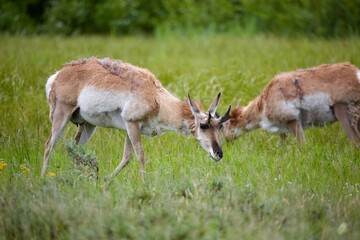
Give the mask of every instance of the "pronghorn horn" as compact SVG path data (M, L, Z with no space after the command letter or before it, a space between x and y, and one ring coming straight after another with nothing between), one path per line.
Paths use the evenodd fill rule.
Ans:
M209 111L208 116L209 114L208 119L208 121L207 121L209 125L211 121L211 115Z
M192 100L189 93L188 94L188 103L194 115L199 115L201 113L197 106Z
M228 109L224 115L224 116L221 117L220 123L222 123L230 119L230 115L229 115L231 108L231 104Z
M211 113L211 115L215 114L219 101L221 94L221 93L220 91L217 95L217 96L211 105L208 110L209 113Z

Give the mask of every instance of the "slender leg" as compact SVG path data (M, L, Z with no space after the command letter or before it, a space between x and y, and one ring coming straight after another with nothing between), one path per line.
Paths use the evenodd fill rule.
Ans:
M84 126L83 125L85 124L78 124L77 127L78 125L78 129L76 135L74 139L76 144L79 144L80 139L83 131L84 130Z
M52 120L52 126L51 133L46 143L45 144L45 150L44 154L43 165L41 173L41 177L45 174L49 159L51 153L54 147L61 135L72 114L73 110L73 107L65 105L60 105L59 103L54 110Z
M333 105L334 109L335 115L337 119L341 124L344 131L348 137L352 140L358 145L360 144L360 138L358 134L354 130L351 125L351 121L348 114L347 107L345 103L338 103Z
M298 142L302 147L305 143L306 142L304 133L301 122L298 120L292 120L287 123L287 124L291 132L296 136Z
M85 145L89 140L92 136L95 131L96 127L96 126L90 124L86 122L86 123L81 124L78 126L78 130L76 136L75 135L75 140L76 144Z
M143 180L144 182L145 176L145 166L144 168L145 161L145 157L141 141L141 133L139 124L135 122L126 122L126 126L128 135L133 149L138 160L139 161L141 174Z
M130 139L128 135L126 135L126 139L125 139L123 155L122 160L115 170L113 171L109 177L109 180L118 175L118 174L129 162L129 161L131 158L133 150Z

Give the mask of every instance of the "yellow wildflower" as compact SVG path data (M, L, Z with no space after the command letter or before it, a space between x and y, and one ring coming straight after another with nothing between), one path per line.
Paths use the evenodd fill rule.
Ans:
M4 170L6 168L7 164L5 161L0 161L0 172Z
M54 172L50 172L45 176L52 177L56 176L56 173Z

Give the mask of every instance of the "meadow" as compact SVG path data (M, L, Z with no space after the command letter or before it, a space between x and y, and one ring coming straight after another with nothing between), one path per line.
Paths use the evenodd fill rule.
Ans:
M194 99L209 105L218 91L222 92L219 108L220 113L224 113L228 105L244 105L257 96L268 81L277 73L329 63L349 61L360 67L360 38L339 39L299 38L292 39L262 35L245 38L230 34L223 35L142 37L100 37L94 36L72 37L40 36L34 37L0 36L0 184L0 239L360 239L360 150L346 138L338 123L305 131L307 144L301 149L292 136L282 143L278 136L259 130L246 134L236 141L223 144L224 158L220 163L213 162L192 136L184 136L170 132L155 138L143 138L146 157L146 182L142 183L137 160L133 158L128 166L107 187L102 179L113 171L121 159L125 133L119 130L99 128L85 149L98 158L99 180L90 179L82 172L75 168L66 149L69 140L75 136L75 125L68 125L52 156L46 177L40 178L44 144L50 132L49 110L46 100L44 88L47 78L67 62L81 57L98 56L118 59L150 69L170 92L185 100L189 91Z

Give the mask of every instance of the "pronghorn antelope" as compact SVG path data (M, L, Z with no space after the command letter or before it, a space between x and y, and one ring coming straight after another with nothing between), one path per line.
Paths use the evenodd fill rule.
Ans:
M64 128L69 121L77 125L78 129L75 139L77 144L86 144L94 132L96 126L122 129L127 131L122 159L120 163L111 175L111 177L115 176L126 166L130 159L133 151L138 159L142 176L144 179L144 153L141 141L141 134L149 136L159 135L165 131L175 131L184 134L192 133L203 147L215 161L219 161L224 156L218 138L218 133L223 123L229 119L230 107L224 116L220 117L215 113L220 99L220 92L206 113L201 111L188 95L188 101L181 101L166 90L150 71L117 60L105 59L99 59L92 57L67 63L64 67L49 78L46 84L46 94L50 109L50 119L52 123L51 133L45 145L45 150L41 175L45 174L50 155Z
M300 144L305 143L304 129L314 126L323 126L324 124L333 122L337 120L341 123L343 129L349 138L359 145L360 141L360 73L358 68L348 63L338 63L334 64L321 65L313 68L284 73L275 76L264 89L261 94L252 101L245 107L238 107L231 111L230 116L230 120L225 125L225 134L228 139L235 138L241 134L258 128L262 128L272 133L280 133L282 134L290 132L294 134Z

